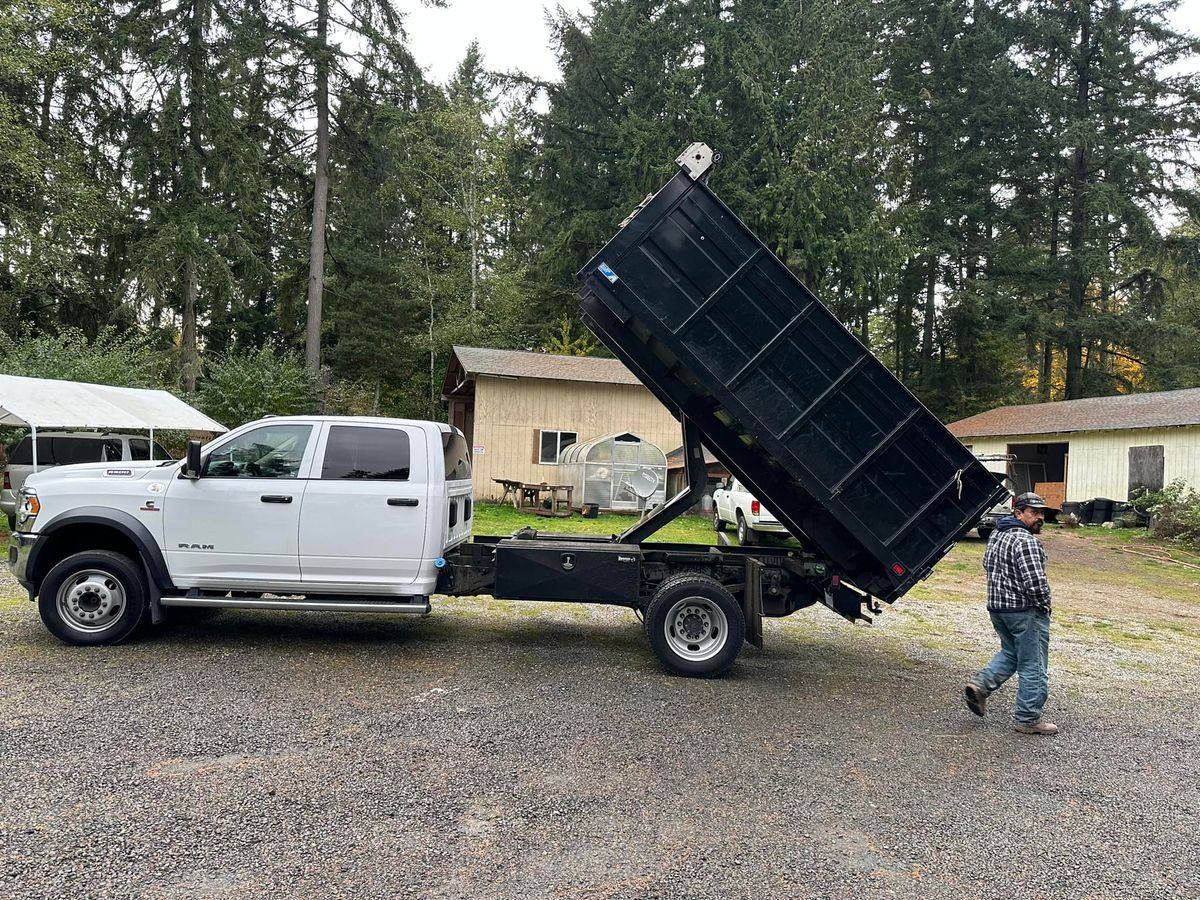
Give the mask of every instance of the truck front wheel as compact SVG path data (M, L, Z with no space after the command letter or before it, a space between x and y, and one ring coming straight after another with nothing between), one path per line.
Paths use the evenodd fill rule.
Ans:
M664 667L673 674L695 677L714 677L722 674L733 665L745 638L745 623L742 609L732 594L713 578L693 573L683 573L663 580L646 610L645 627L652 649Z
M148 591L141 568L134 560L114 552L97 550L78 553L66 558L52 568L40 586L38 602L40 616L47 629L65 643L76 645L108 645L118 643L130 637L141 623L148 609Z

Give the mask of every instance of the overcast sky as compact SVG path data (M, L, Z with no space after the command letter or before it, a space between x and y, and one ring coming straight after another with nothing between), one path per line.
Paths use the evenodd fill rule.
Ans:
M433 9L419 5L417 0L408 0L406 23L411 50L432 79L440 82L446 80L462 58L471 39L479 39L486 67L495 71L523 70L529 74L547 80L557 78L558 72L555 56L549 46L549 32L545 23L545 9L560 6L572 12L591 9L590 0L559 0L548 4L543 0L450 0L447 8ZM1200 32L1200 0L1184 0L1174 18L1175 26L1196 33Z
M409 37L409 47L430 78L441 83L452 74L472 39L477 39L483 53L485 66L492 71L513 71L519 69L535 77L548 80L557 79L558 69L555 56L549 45L549 32L545 20L545 9L560 6L569 11L591 10L590 0L560 0L548 4L543 0L449 0L446 8L431 8L417 5L416 0L409 0L405 27Z

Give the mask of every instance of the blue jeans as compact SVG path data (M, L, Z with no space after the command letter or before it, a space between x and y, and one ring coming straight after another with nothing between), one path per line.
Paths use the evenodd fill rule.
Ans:
M970 680L988 694L994 692L1016 672L1019 678L1014 721L1026 724L1033 724L1039 722L1048 694L1048 659L1050 616L1047 611L1031 610L1001 613L989 612L992 624L1000 639L1001 648L988 665Z

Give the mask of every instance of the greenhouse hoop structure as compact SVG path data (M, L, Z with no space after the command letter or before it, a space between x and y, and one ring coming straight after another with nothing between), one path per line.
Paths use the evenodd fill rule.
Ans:
M667 467L665 454L659 447L633 433L617 432L568 446L559 454L559 464L563 482L573 486L573 502L578 509L587 504L595 504L600 510L619 511L643 511L665 503Z

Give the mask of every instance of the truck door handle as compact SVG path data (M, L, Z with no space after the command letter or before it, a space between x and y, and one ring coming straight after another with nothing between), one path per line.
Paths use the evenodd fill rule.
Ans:
M414 498L398 498L395 497L387 499L387 505L398 507L417 507L419 504L419 500Z
M260 497L261 502L268 503L275 503L290 504L293 499L291 495L272 495L268 494Z

